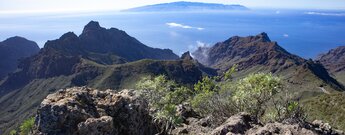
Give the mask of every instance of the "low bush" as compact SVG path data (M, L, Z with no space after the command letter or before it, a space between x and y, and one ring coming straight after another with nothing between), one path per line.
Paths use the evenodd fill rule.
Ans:
M35 118L33 117L30 118L26 120L21 124L19 128L20 128L20 135L29 135L33 130Z
M155 122L161 123L165 127L162 129L168 132L174 127L182 123L182 117L177 114L176 107L191 98L193 92L189 89L185 87L180 86L173 81L167 79L163 74L154 78L150 77L143 78L142 80L137 83L137 87L140 91L141 95L149 102L151 113L154 118Z

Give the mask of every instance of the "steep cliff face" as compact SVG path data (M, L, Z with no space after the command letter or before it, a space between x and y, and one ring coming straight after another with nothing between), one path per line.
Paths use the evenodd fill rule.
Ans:
M345 84L345 46L341 46L336 48L335 48L324 54L319 55L319 56L316 60L323 64L328 71L335 76L335 78L344 84Z
M261 33L255 36L241 37L235 36L223 42L216 43L214 46L207 48L200 48L192 55L198 60L208 66L218 69L222 72L237 64L238 74L240 76L255 72L271 72L281 76L291 84L292 89L297 89L301 92L305 90L309 91L320 92L319 87L327 87L328 90L342 90L343 86L328 74L327 70L319 63L310 60L306 60L298 56L291 54L281 47L279 46L277 42L272 42L266 33Z
M24 38L16 36L17 37L12 37L7 39L4 41L0 42L0 59L1 57L0 64L0 80L5 77L8 73L14 72L16 70L20 60L33 55L37 53L40 49L36 43L32 41L30 41Z

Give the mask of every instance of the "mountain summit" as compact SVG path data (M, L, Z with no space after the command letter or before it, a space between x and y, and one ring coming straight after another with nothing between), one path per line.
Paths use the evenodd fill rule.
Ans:
M1 57L0 66L0 80L8 74L16 70L20 59L31 56L37 53L40 49L36 43L34 42L21 37L16 36L14 37L9 38L2 42L0 42L0 59Z

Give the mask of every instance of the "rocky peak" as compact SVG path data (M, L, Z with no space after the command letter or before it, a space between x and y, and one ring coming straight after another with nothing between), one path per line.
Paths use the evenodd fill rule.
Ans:
M73 32L68 32L64 34L58 39L63 40L67 40L76 39L79 37Z
M16 70L20 60L38 53L40 49L36 43L32 41L28 40L22 37L16 36L14 37L9 38L2 42L0 42L0 59L1 57L0 64L0 80L8 74Z
M99 23L100 22L95 21L91 21L84 27L84 31L93 30L97 30L102 29L102 28Z
M182 53L181 59L186 60L193 60L193 58L188 50L187 53L186 51L183 55Z
M223 42L221 43L225 44L234 45L234 46L243 44L254 43L267 42L271 42L271 41L268 35L266 34L268 33L263 32L255 36L251 36L245 37L234 36Z
M263 42L271 42L271 41L267 33L263 32L255 36L255 40L256 39Z

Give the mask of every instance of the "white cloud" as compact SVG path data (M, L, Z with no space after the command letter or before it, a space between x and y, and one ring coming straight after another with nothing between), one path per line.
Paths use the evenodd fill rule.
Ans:
M196 41L197 45L197 47L207 47L208 45L208 44L201 41Z
M283 37L288 38L290 36L287 34L283 34Z
M317 12L305 12L304 14L312 15L316 15L329 16L345 16L345 13L331 13Z
M201 41L196 41L195 44L188 45L188 50L192 52L196 51L199 47L203 48L207 47L211 46L210 45Z
M204 30L204 28L199 27L195 27L187 25L179 24L180 23L170 22L172 23L167 23L165 24L172 28L178 28L189 29Z

